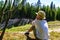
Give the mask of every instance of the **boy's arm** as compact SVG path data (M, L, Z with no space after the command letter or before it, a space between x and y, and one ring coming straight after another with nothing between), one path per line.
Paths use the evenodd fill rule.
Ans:
M31 28L26 32L31 32L35 27L36 26L31 26Z
M33 20L32 25L30 28L25 34L29 34L29 31L30 33L33 29L34 31L35 25Z
M25 35L29 35L29 31L30 33L33 29L34 31L35 26L31 26L29 30L25 33Z

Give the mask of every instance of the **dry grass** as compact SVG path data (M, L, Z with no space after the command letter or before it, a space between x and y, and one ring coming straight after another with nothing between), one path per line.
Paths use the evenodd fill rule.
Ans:
M26 36L22 33L5 33L4 38L3 36L3 40L26 40ZM60 33L55 32L51 32L49 38L49 40L60 40ZM34 35L32 34L29 35L31 36L29 37L34 38Z
M29 24L27 24L27 25L15 27L9 28L11 29L6 29L6 33L4 35L3 40L26 40L26 35L25 37L24 33L20 33L22 30L23 32L29 29L31 25ZM49 24L49 28L50 29L52 29L50 30L60 28L60 21L53 21L55 22L52 21L47 23ZM50 32L50 34L49 39L52 40L60 40L60 32ZM34 38L33 34L30 34L30 37ZM1 35L1 31L0 33ZM59 31L59 30L58 29L58 31Z

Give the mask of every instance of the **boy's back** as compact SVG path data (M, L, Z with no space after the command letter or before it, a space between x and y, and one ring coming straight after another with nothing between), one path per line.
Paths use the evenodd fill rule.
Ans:
M32 23L32 25L35 25L36 35L37 38L42 39L48 39L48 25L46 21L47 20L39 20L35 19Z

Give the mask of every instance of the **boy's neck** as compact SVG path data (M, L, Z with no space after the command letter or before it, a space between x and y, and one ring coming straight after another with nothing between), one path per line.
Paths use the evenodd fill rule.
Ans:
M38 20L43 20L41 19L35 18Z

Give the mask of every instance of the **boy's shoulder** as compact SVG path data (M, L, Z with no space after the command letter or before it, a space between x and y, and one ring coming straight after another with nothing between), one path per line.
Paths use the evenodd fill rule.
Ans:
M46 20L42 20L42 22L48 22Z

